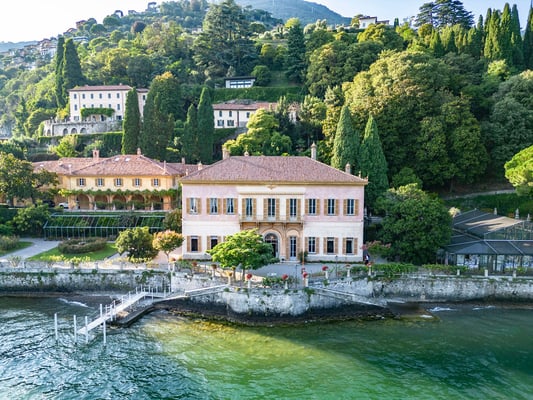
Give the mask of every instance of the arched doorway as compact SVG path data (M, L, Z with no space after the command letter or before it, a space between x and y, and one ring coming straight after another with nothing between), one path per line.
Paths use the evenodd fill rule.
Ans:
M278 258L279 256L279 240L277 235L273 233L268 233L265 237L264 239L265 243L268 243L272 245L273 255L273 257Z

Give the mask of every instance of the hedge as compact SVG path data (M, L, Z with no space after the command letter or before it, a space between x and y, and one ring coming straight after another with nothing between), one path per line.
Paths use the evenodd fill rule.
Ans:
M81 254L90 252L97 251L104 249L106 245L106 239L100 238L89 238L85 239L70 239L62 242L58 245L58 249L60 253L65 254Z
M301 87L293 86L289 87L255 87L239 89L229 89L225 88L221 89L216 89L214 92L213 103L217 103L237 99L249 99L257 101L276 102L278 101L280 97L285 96L289 102L302 102L306 92Z

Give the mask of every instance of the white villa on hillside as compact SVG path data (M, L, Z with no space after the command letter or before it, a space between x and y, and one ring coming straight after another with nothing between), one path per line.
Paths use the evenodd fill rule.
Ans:
M303 157L227 156L222 160L181 178L182 188L183 234L186 239L183 249L183 259L209 259L207 251L230 235L242 230L256 228L268 243L272 243L274 255L281 260L296 261L301 252L307 252L309 261L329 261L350 262L362 260L364 191L367 180L333 168L316 160L316 151L313 147L313 158Z
M69 90L70 115L68 121L57 121L53 120L45 121L44 132L44 136L63 136L69 134L76 134L97 133L121 130L126 106L126 100L127 94L132 88L131 86L123 85L87 86L79 86ZM143 115L148 89L141 89L137 89L140 115Z
M214 117L215 123L215 128L239 128L246 127L248 121L253 113L260 109L273 110L277 107L277 103L263 102L258 102L247 100L234 100L228 102L213 104Z

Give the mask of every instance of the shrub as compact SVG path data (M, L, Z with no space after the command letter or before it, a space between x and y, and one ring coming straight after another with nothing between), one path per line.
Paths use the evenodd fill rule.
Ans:
M106 245L106 240L102 238L90 238L86 239L71 239L63 242L58 245L58 249L60 253L65 254L81 254L90 252L97 251L104 249Z
M18 236L0 236L0 250L3 251L10 250L16 248L18 244L19 240Z
M0 235L5 236L12 236L14 232L13 228L11 226L3 224L0 224Z

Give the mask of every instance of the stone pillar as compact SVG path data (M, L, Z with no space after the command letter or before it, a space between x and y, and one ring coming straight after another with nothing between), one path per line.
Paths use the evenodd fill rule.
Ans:
M488 270L486 267L484 270L484 277L488 277Z

